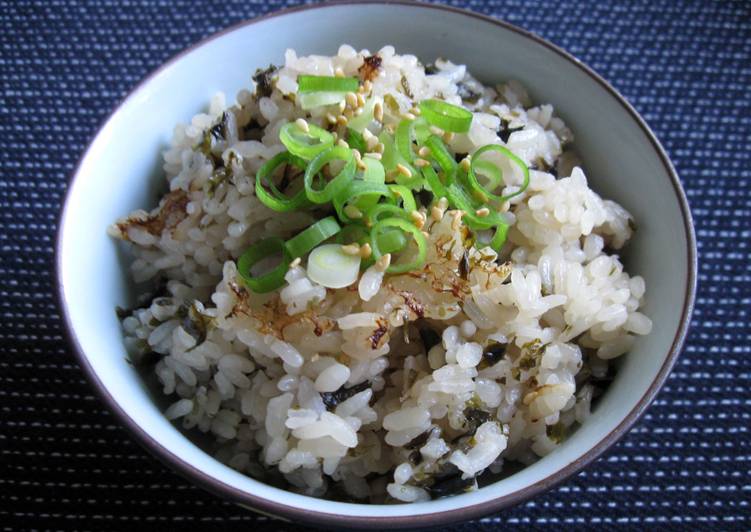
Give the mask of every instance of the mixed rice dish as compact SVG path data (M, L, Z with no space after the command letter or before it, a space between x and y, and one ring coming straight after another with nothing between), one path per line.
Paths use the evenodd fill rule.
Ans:
M613 360L629 351L637 336L650 333L652 322L639 309L645 299L645 280L626 272L617 255L636 227L627 210L591 191L572 146L573 135L550 105L533 105L523 87L515 81L484 87L462 66L440 58L429 65L387 46L375 53L342 45L335 56L300 56L288 49L283 66L256 71L253 91L242 90L230 106L221 93L211 100L208 112L177 128L163 159L167 189L154 210L135 212L111 225L110 234L131 244L131 273L141 292L136 309L120 310L129 360L155 378L169 400L165 415L190 433L210 435L211 453L228 466L262 481L311 496L359 502L382 503L422 501L476 489L481 475L499 475L551 453L590 414L592 403L614 376Z

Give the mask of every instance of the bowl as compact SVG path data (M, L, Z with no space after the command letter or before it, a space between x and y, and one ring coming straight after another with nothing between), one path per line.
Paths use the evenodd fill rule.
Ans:
M460 521L488 514L536 495L581 470L614 444L640 417L662 386L683 345L694 300L697 264L694 231L686 198L671 162L643 119L607 82L571 55L534 35L502 21L451 8L405 2L357 3L315 5L282 11L232 27L179 54L139 84L111 114L84 153L71 179L59 225L56 262L61 310L74 353L104 402L147 449L187 478L222 497L262 513L315 525L358 527L420 527ZM222 465L165 419L151 389L127 360L115 306L127 306L135 298L121 250L105 231L118 216L155 203L161 151L170 140L173 126L205 108L210 97L219 90L230 96L248 85L255 68L282 63L286 47L302 53L334 54L341 42L375 50L389 43L402 53L412 53L427 61L440 54L465 65L483 82L520 79L537 102L550 102L576 134L576 145L594 189L630 209L640 227L624 258L628 269L645 277L648 289L645 312L656 324L652 333L640 339L622 361L616 378L589 419L554 452L516 473L473 492L423 503L384 505L350 504L303 496L266 485Z

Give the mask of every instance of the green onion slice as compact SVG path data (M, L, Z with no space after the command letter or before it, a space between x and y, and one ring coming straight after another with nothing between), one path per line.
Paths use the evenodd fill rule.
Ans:
M280 130L279 136L281 141L290 153L305 160L310 160L329 148L334 145L334 138L331 133L313 124L308 124L309 131L307 133L303 131L294 123L286 123Z
M433 168L429 166L427 166L422 169L423 176L428 187L436 198L447 197L446 185L441 180L439 176Z
M398 217L407 220L411 220L410 212L408 212L399 206L387 203L379 203L369 210L366 214L366 220L368 224L375 225L381 218L388 217Z
M417 246L417 255L411 262L398 264L392 263L386 271L389 273L403 273L414 270L421 269L425 263L427 252L427 240L420 230L414 225L408 221L401 218L392 217L381 220L371 229L371 246L374 258L378 260L384 253L380 246L379 236L389 228L395 228L411 234Z
M305 163L304 161L288 152L281 152L265 163L258 171L256 175L256 179L255 190L257 198L266 206L278 212L287 212L298 209L308 204L308 201L304 189L301 189L298 193L291 197L287 197L276 187L271 178L276 169L283 164L291 164L301 169L305 169ZM272 192L266 191L267 186Z
M402 185L397 185L391 184L387 186L393 194L401 200L403 209L409 213L417 209L417 205L413 194L410 188Z
M341 228L339 224L333 216L329 216L318 221L295 236L286 242L285 246L289 256L293 259L304 255L324 241L340 232Z
M335 196L340 193L353 178L355 171L355 160L351 150L342 146L334 146L320 153L309 163L304 176L304 183L306 195L311 202L319 204L326 203L332 201ZM334 160L340 160L346 162L338 174L326 184L322 189L318 190L313 188L314 177L316 177L323 167Z
M446 131L457 133L465 133L469 130L473 116L471 112L461 107L456 106L440 100L430 99L421 101L419 105L420 106L421 116L425 118L427 122Z
M395 144L399 153L406 161L411 163L415 157L412 147L412 133L414 122L406 119L400 122L395 131L394 136Z
M425 146L431 151L431 159L432 157L446 175L451 175L456 168L457 164L454 158L448 150L442 140L438 136L432 135L426 139Z
M350 147L358 150L361 154L366 152L367 150L366 144L363 137L361 133L351 128L348 128L347 138L347 142Z
M297 94L297 100L303 110L310 110L319 107L330 105L338 104L345 99L345 93L341 92L310 92L310 93Z
M237 262L238 275L244 284L255 293L266 293L281 287L284 283L284 277L288 269L290 259L282 239L274 237L262 240L250 246L240 257ZM253 275L251 271L252 267L262 260L277 254L281 254L281 263L266 273L259 275Z
M494 144L490 144L480 148L473 154L469 172L467 176L468 187L475 193L480 192L486 196L502 202L506 201L524 192L529 184L530 176L528 167L522 160L505 147ZM481 184L477 178L477 172L480 168L476 167L478 156L490 151L495 151L505 156L522 170L524 178L522 186L517 191L505 196L494 194L491 190L495 189L499 185L486 187ZM500 168L496 167L500 173ZM488 168L484 165L483 168Z
M373 121L374 115L374 109L376 101L376 97L372 97L366 101L361 113L352 117L348 122L348 127L353 130L357 131L361 133Z
M321 92L354 92L358 90L359 84L358 79L353 77L343 78L327 76L300 75L298 78L298 93Z
M366 206L371 203L376 204L381 197L391 198L392 194L389 188L385 184L375 182L359 180L353 180L346 184L337 195L334 196L333 201L334 207L341 221L347 224L355 223L359 220L349 216L345 207L349 204L360 210L357 206L357 201L362 201L366 202Z

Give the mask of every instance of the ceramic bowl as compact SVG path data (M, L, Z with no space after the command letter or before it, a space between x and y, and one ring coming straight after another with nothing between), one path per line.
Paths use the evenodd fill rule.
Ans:
M571 55L538 37L506 23L469 12L439 6L397 2L383 4L366 2L317 5L279 12L232 27L179 54L138 85L106 121L83 155L70 183L60 221L56 258L62 314L78 361L108 406L146 448L188 479L225 498L258 511L311 524L356 527L413 527L443 524L488 514L536 495L572 475L597 458L632 426L657 394L682 347L694 299L696 272L695 236L685 196L669 158L641 117L608 83ZM127 362L120 326L114 310L117 305L127 307L134 297L121 248L106 233L106 227L119 216L153 204L161 165L160 153L170 140L173 126L205 108L210 97L219 90L231 97L249 84L255 68L283 63L284 50L292 47L300 53L335 54L341 42L376 51L386 43L429 62L439 55L467 65L472 73L488 84L512 78L522 81L537 102L550 102L576 134L576 145L593 189L627 207L640 227L624 258L630 272L644 276L648 288L644 312L654 320L653 333L638 340L632 351L622 359L616 379L599 402L591 418L554 452L515 474L470 493L423 503L375 506L334 502L287 492L251 479L219 463L163 417L154 392Z

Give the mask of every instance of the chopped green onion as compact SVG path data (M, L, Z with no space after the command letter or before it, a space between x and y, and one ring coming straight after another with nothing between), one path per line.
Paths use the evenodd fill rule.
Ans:
M436 198L445 197L447 196L446 188L433 168L428 165L421 170L428 187Z
M359 255L350 255L343 252L341 244L326 244L316 248L310 253L307 264L307 274L311 280L327 288L343 288L356 282L359 274L361 258Z
M348 145L352 148L358 150L361 154L367 152L367 147L363 137L361 133L351 128L348 128L347 141Z
M457 165L456 161L440 138L434 135L432 135L425 140L425 145L430 151L431 158L435 160L445 174L450 175L452 174Z
M412 139L413 121L407 120L405 119L400 122L395 131L394 138L395 144L399 153L406 161L411 163L415 157L412 148Z
M407 239L402 231L396 229L394 230L386 231L381 234L377 235L378 245L381 253L395 253L402 250L407 244Z
M278 154L264 164L258 171L256 175L255 191L258 199L265 205L275 211L280 212L287 212L298 209L308 203L304 188L296 194L290 198L284 195L274 184L271 177L276 169L283 164L292 164L301 169L305 169L305 162L288 152L283 152ZM267 185L273 193L269 193L266 189Z
M339 92L311 92L309 93L297 94L297 100L303 110L310 110L319 107L337 104L345 100L345 93Z
M380 197L391 197L392 193L385 184L375 182L359 180L353 180L348 183L333 198L334 207L340 219L347 224L356 222L359 218L354 218L348 214L347 204L351 205L361 213L359 217L363 217L364 215L356 203L361 200L366 202L366 206L372 203L373 205L377 203Z
M309 163L304 176L304 183L306 195L311 202L320 204L330 202L353 178L355 171L355 161L354 156L351 150L342 146L334 146L320 153ZM326 184L320 191L313 188L313 182L314 178L324 166L334 160L340 160L345 162L344 166L337 175Z
M524 192L529 184L530 177L527 165L518 157L505 147L494 144L489 144L478 149L472 156L472 160L469 171L467 176L468 186L474 193L481 193L486 196L502 202L506 201ZM497 187L488 188L480 184L477 177L475 164L480 155L490 151L495 151L503 155L519 167L522 171L524 178L523 183L517 191L504 196L494 194L491 190Z
M402 208L409 213L417 209L417 205L413 194L410 188L402 185L398 185L390 184L388 187L392 193L402 200Z
M266 293L281 287L284 283L284 278L290 262L283 240L275 237L262 240L250 246L240 257L237 262L238 275L244 284L255 293ZM264 259L271 257L277 254L281 254L281 263L264 274L255 276L251 272L252 267Z
M369 210L366 214L366 221L371 225L375 225L384 214L390 217L398 217L407 220L411 220L410 212L408 212L404 209L396 205L385 203L379 203Z
M353 116L348 122L348 127L351 129L362 133L374 119L374 109L376 101L376 97L372 97L365 102L365 103L360 114Z
M482 175L487 179L487 183L485 184L485 188L492 190L498 187L502 182L502 172L494 162L487 160L474 160L473 162L476 175Z
M317 246L332 236L340 232L341 228L333 216L329 216L318 221L295 236L286 242L285 246L289 256L293 259L304 255Z
M396 228L412 235L417 247L417 255L411 262L398 264L393 263L385 270L389 273L404 273L409 271L421 269L425 263L427 252L427 240L420 230L415 225L404 219L392 217L381 220L371 229L371 245L373 256L376 260L380 259L384 253L380 246L379 235L385 232L387 228Z
M329 76L300 75L298 78L298 93L321 92L354 92L358 90L359 82L357 78L344 78Z
M471 112L461 107L440 100L430 99L421 101L419 105L421 114L430 124L438 127L446 131L457 133L465 133L469 130L473 116Z
M280 140L290 153L305 160L311 160L319 154L334 145L334 138L331 133L313 124L308 124L308 132L303 131L296 123L286 123L280 130L279 136Z

